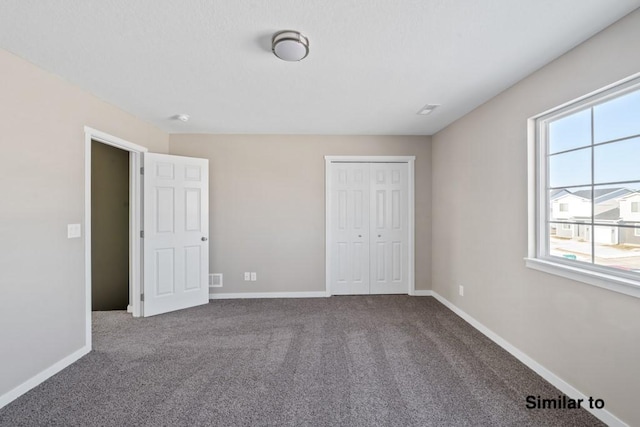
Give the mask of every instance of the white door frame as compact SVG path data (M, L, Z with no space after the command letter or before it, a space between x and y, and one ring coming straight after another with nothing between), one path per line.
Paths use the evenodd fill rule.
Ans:
M91 151L92 141L97 141L129 152L130 166L129 175L129 204L130 208L129 231L129 305L126 309L136 317L141 316L141 302L139 296L141 292L141 244L140 240L142 203L140 168L142 161L141 156L149 149L86 126L85 127L85 216L84 220L85 238L85 286L86 344L91 350L91 315L92 307L91 234Z
M407 291L408 295L415 295L415 174L414 170L415 156L325 156L325 205L326 209L325 216L325 256L326 270L325 275L326 287L325 289L327 297L332 295L331 286L331 274L332 270L331 259L331 249L330 242L332 242L331 205L332 196L331 167L332 163L346 162L379 163L407 163L408 170L407 185L408 241L408 287Z

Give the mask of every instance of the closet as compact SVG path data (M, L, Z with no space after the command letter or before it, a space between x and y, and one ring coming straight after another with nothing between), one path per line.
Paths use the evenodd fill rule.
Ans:
M327 162L327 260L328 290L331 295L358 294L408 294L413 283L413 221L413 194L409 188L409 161L359 161L334 159Z

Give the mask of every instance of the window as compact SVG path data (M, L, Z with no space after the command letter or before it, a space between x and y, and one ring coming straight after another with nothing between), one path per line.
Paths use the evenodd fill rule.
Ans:
M634 236L639 237L640 237L640 228L635 228L634 231Z
M638 231L635 225L639 202L624 201L640 195L640 83L640 76L625 81L531 119L530 150L530 225L530 244L528 266L640 297L640 253L636 250ZM559 223L563 230L574 228L572 235L555 233ZM555 203L559 204L557 212L551 208ZM566 214L569 210L569 201L572 205L570 217Z

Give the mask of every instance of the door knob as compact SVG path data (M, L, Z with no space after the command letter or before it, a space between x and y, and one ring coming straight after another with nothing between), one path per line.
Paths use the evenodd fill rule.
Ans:
M362 235L358 235L358 237L362 237Z
M379 233L378 235L379 239L381 236Z
M206 241L209 239L206 237L202 237L201 239L202 241Z

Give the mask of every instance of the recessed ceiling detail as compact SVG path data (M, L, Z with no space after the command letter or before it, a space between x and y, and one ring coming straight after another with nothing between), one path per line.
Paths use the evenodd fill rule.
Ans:
M427 104L421 109L417 112L417 114L422 115L427 115L431 113L437 108L440 106L437 104Z

